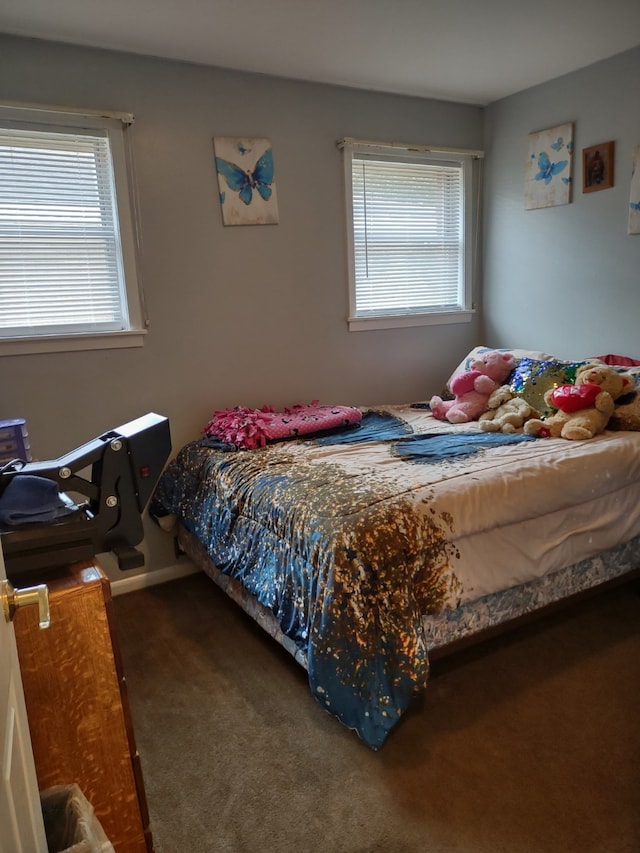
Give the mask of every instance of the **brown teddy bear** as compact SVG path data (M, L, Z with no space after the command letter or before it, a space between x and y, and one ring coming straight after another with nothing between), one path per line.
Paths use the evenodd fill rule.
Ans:
M525 399L514 394L508 385L503 385L494 391L490 396L487 404L488 410L479 417L479 424L482 431L512 434L521 431L526 421L532 418L537 417L539 413L529 405Z
M562 385L546 392L544 398L546 403L557 410L555 414L543 420L535 418L526 422L523 429L526 434L541 437L560 437L572 440L582 440L589 439L604 431L615 406L615 400L633 389L635 379L628 373L619 373L602 363L590 363L578 367L574 385Z

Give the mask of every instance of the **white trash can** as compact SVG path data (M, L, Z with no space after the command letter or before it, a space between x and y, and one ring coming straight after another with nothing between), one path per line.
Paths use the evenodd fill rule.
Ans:
M79 786L75 784L53 786L40 793L47 842L49 853L115 853L114 847L106 836L102 827L95 815L93 807L84 795Z

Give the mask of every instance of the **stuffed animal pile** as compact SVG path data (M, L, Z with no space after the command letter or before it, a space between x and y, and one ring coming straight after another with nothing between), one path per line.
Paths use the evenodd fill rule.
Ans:
M604 431L615 408L615 400L631 391L634 386L634 378L628 373L619 373L602 363L591 363L580 366L577 371L574 384L562 385L546 392L544 398L546 403L557 410L555 414L545 419L532 418L524 424L524 433L540 437L560 437L571 440L583 440L590 439Z
M453 424L466 423L478 419L487 409L490 395L500 387L515 366L515 357L510 353L505 353L493 350L484 353L471 363L469 368L454 376L449 384L450 392L456 396L454 400L444 400L439 396L432 396L429 405L433 416L440 420L446 420Z
M468 367L455 374L449 383L449 388L455 399L445 400L438 396L432 396L429 406L434 417L455 424L462 424L477 420L482 431L511 434L519 431L531 436L584 440L591 439L605 430L615 409L616 401L634 390L635 380L631 374L610 367L602 361L588 362L577 367L573 383L552 386L544 395L543 417L523 395L519 395L507 381L517 362L513 353L488 350L478 355Z

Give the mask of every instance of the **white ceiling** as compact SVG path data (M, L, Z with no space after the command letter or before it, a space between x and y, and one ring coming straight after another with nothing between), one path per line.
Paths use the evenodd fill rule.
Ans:
M483 105L621 52L640 44L640 0L366 0L1 0L0 32L112 49L290 78Z

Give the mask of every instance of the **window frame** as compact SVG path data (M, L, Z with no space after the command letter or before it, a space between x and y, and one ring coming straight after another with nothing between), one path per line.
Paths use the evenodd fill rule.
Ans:
M350 331L409 327L470 322L475 313L474 298L474 277L478 244L480 170L476 165L482 162L483 152L457 149L436 149L428 147L345 139L337 143L343 150L348 266L348 310L347 323ZM353 162L359 155L376 155L386 160L413 164L432 163L436 164L449 163L460 167L462 171L463 199L463 279L460 308L454 310L435 308L427 311L358 316L356 300L356 274L354 228Z
M138 272L138 255L139 247L135 197L133 190L131 153L127 136L133 123L133 116L127 113L111 113L96 111L81 111L63 108L32 105L0 104L0 127L7 129L68 133L79 132L107 136L110 148L117 230L120 238L121 256L118 265L122 277L120 287L123 316L127 318L126 328L111 330L95 330L76 332L52 330L42 334L4 335L0 332L0 356L88 350L139 347L143 345L148 325Z

